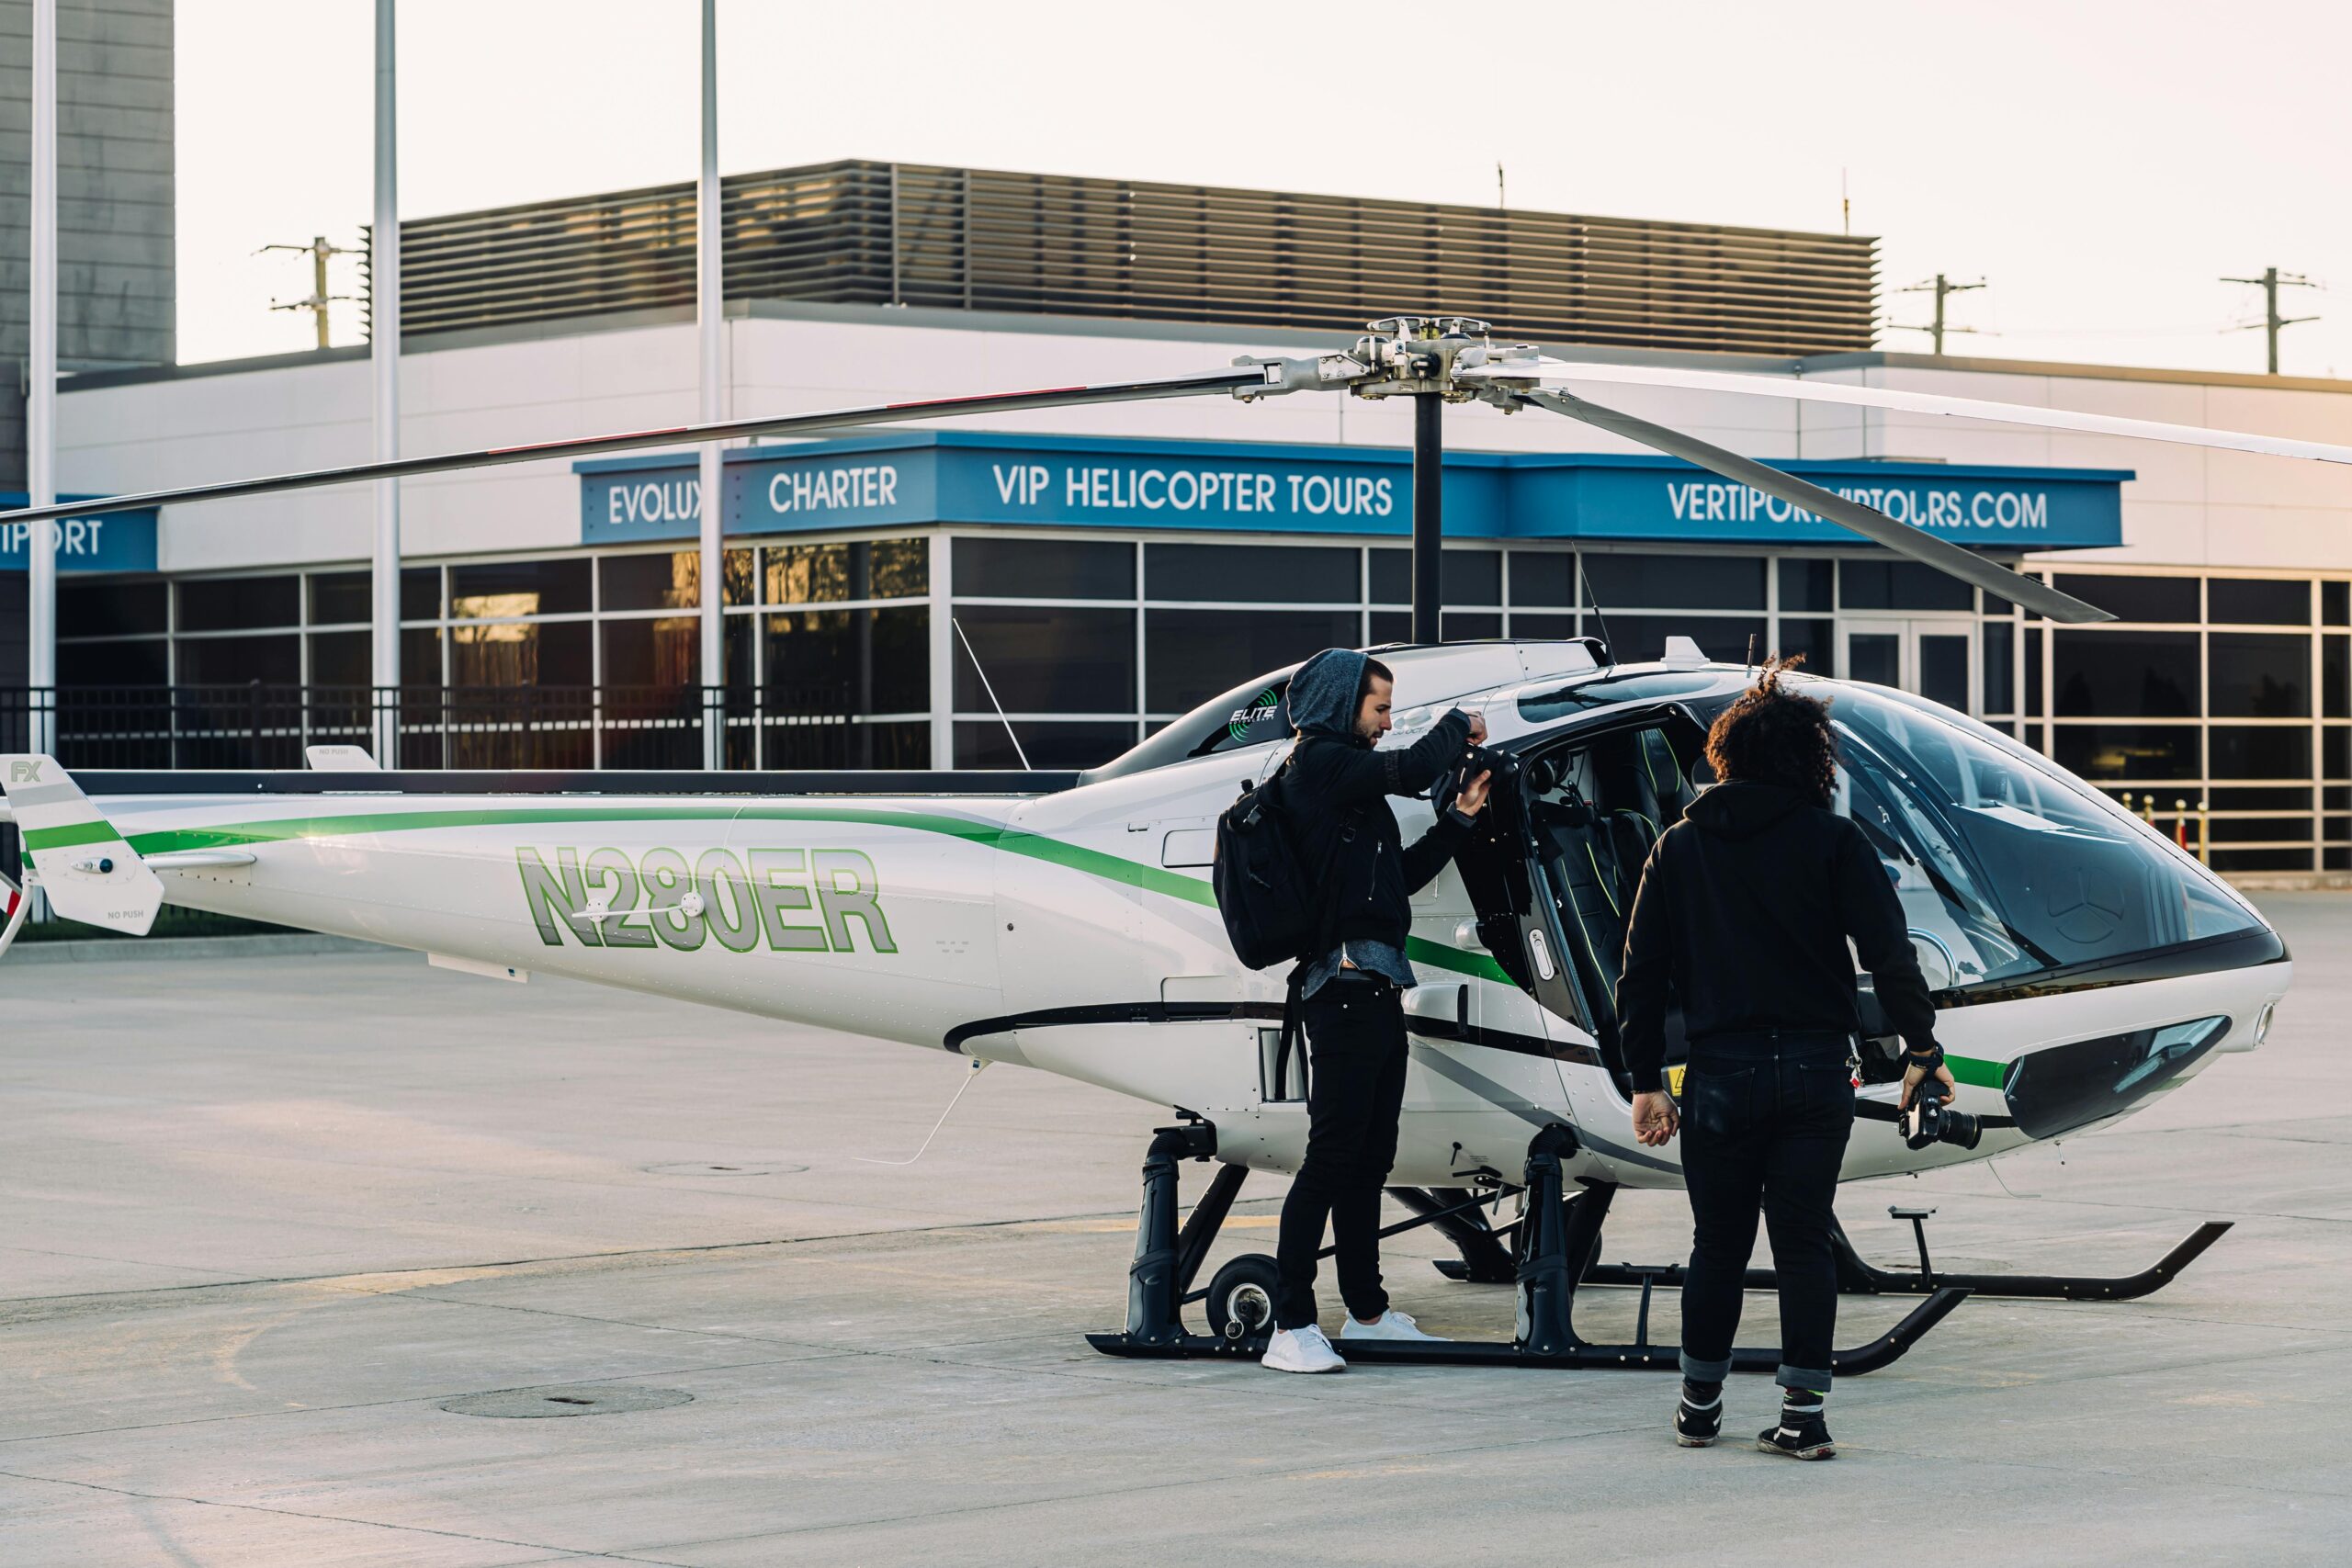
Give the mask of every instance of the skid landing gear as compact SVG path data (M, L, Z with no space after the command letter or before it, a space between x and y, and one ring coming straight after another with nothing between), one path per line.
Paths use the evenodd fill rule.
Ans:
M1582 1340L1573 1326L1573 1297L1595 1254L1614 1188L1589 1188L1571 1201L1565 1197L1562 1161L1578 1147L1573 1129L1555 1123L1536 1134L1527 1158L1525 1219L1511 1229L1511 1278L1517 1292L1514 1337L1508 1341L1348 1341L1344 1354L1353 1363L1483 1366L1558 1369L1675 1370L1679 1365L1677 1348L1649 1339L1649 1287L1646 1283L1634 1343L1604 1346ZM1157 1132L1143 1167L1144 1200L1130 1280L1128 1323L1124 1332L1087 1336L1102 1354L1139 1358L1259 1357L1268 1334L1250 1324L1264 1289L1262 1262L1238 1258L1218 1275L1250 1265L1221 1303L1218 1335L1190 1334L1181 1323L1183 1304L1212 1293L1192 1291L1192 1282L1246 1175L1238 1166L1222 1168L1181 1231L1177 1221L1179 1162L1214 1155L1215 1128L1198 1124ZM1886 1333L1862 1346L1833 1353L1831 1366L1842 1375L1864 1374L1894 1362L1970 1293L1964 1287L1940 1286ZM1413 1217L1382 1234L1457 1220L1485 1200L1473 1195L1457 1207L1432 1194ZM1778 1348L1739 1348L1732 1354L1736 1370L1771 1372L1781 1362ZM1505 1232L1476 1227L1498 1252Z
M2125 1301L2145 1296L2167 1284L2232 1226L2233 1221L2205 1222L2150 1268L2128 1276L2068 1276L1937 1270L1929 1258L1924 1224L1935 1210L1889 1206L1889 1216L1912 1223L1919 1258L1918 1269L1883 1269L1862 1258L1840 1225L1834 1233L1841 1292L1851 1294L1926 1294L1951 1286L1986 1296L2086 1301ZM1681 1264L1652 1266L1594 1263L1583 1275L1585 1284L1640 1286L1646 1292L1659 1284L1679 1286L1685 1269ZM1749 1269L1745 1280L1747 1290L1766 1292L1777 1288L1776 1273L1770 1269Z

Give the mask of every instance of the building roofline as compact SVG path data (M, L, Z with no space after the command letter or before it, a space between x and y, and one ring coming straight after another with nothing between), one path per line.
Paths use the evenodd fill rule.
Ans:
M1859 369L1908 369L2352 394L2352 379L1913 354L1875 350L1797 356L1660 350L1541 343L1543 352L1562 359L1715 370L1802 375ZM1328 351L1351 346L1357 333L1217 323L895 306L738 299L725 305L728 318L1133 340ZM692 323L693 307L675 306L423 334L402 340L403 354L424 354ZM61 392L349 363L369 357L365 344L234 359L97 370L62 378Z

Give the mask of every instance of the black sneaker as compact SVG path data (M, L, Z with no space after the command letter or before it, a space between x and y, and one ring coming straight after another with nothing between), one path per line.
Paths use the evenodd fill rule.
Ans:
M1685 1382L1673 1420L1673 1429L1678 1445L1686 1448L1702 1448L1712 1446L1719 1438L1722 1417L1722 1396L1719 1384L1712 1399L1702 1402L1694 1398L1691 1387Z
M1784 1414L1782 1423L1758 1434L1758 1447L1760 1451L1807 1461L1833 1459L1836 1455L1835 1444L1826 1428L1824 1417L1817 1413L1801 1416Z

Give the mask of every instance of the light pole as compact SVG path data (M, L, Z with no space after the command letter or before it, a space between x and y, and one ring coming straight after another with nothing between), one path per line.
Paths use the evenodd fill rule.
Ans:
M723 233L718 156L716 0L701 0L701 158L697 197L697 318L700 382L699 419L706 423L726 418L723 378ZM716 441L704 444L699 452L699 581L700 679L703 689L703 760L706 770L724 767L723 524L722 446Z
M397 208L395 0L376 0L374 84L374 219L370 240L370 323L373 383L373 457L388 462L399 456L400 233ZM398 689L401 683L401 553L398 479L387 478L375 481L371 589L372 681L375 689L375 742L379 767L399 768Z

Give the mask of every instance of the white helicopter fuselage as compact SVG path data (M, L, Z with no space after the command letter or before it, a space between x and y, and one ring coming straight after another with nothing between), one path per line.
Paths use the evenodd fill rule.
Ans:
M1283 972L1243 970L1228 944L1208 882L1216 814L1279 761L1284 747L1261 743L1039 795L814 795L792 797L337 794L96 795L93 802L160 878L171 904L415 949L487 974L554 975L1055 1073L1202 1116L1216 1125L1219 1158L1265 1169L1295 1170L1305 1151L1306 1115L1298 1069L1276 1063ZM1410 956L1422 984L1407 997L1410 1062L1394 1183L1462 1187L1482 1172L1514 1179L1532 1134L1548 1122L1572 1122L1583 1141L1570 1177L1645 1187L1679 1185L1678 1149L1634 1146L1625 1097L1588 1028L1539 1003L1480 942L1471 891L1451 867L1414 898ZM2050 1044L2108 1038L2201 1017L2227 1021L2165 1088L2229 1050L2251 1048L2291 972L2274 963L1985 1000L1939 1014L1939 1030L1962 1081L1957 1109L2000 1117L2010 1062ZM1843 1168L1848 1178L1916 1170L1997 1154L2032 1140L2017 1125L1989 1129L1979 1147L1908 1149L1891 1122L1859 1121ZM1455 701L1485 704L1495 745L1529 733L1508 684L1466 692L1399 672L1400 695L1430 700L1399 716L1407 735ZM1432 819L1427 801L1393 801L1408 840Z

